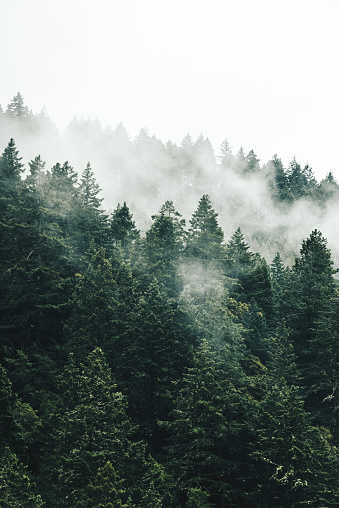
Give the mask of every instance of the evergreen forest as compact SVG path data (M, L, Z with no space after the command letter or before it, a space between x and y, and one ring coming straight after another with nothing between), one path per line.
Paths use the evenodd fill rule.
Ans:
M331 171L318 183L309 164L302 166L294 158L286 168L277 154L262 166L253 150L234 153L226 139L216 156L209 140L202 135L195 141L188 134L179 146L171 141L164 143L144 129L131 141L123 125L103 129L98 121L73 119L62 136L44 110L38 116L29 110L19 92L0 114L0 180L0 508L119 508L339 507L339 430L338 426L339 368L339 291L336 266L339 254L319 226L330 232L339 198L339 185Z

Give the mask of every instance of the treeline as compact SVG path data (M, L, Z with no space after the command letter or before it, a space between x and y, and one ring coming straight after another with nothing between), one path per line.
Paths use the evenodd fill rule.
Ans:
M226 139L215 152L208 138L201 135L195 140L188 133L179 145L170 140L165 143L143 128L132 140L121 123L114 128L103 128L98 120L74 118L61 135L44 109L38 114L34 114L25 104L22 96L19 92L4 109L0 109L0 146L5 147L10 138L14 138L26 165L39 153L47 168L52 168L56 161L71 161L71 165L80 174L90 160L96 178L104 189L99 196L105 198L104 206L111 213L118 203L127 203L143 236L151 224L150 217L167 201L173 201L176 207L188 222L201 196L207 194L218 211L220 224L228 239L239 226L246 233L246 237L254 251L259 251L270 263L278 250L285 264L292 264L302 242L316 226L332 243L338 212L338 184L331 171L318 183L309 164L301 165L295 157L285 166L276 154L268 161L259 161L254 149L247 152L242 148L234 152ZM331 242L333 260L339 265L339 253Z
M79 177L69 162L57 163L49 170L39 155L29 162L26 173L15 142L11 138L0 159L0 265L1 289L0 312L0 506L49 507L216 507L235 506L252 507L335 506L339 505L338 454L338 373L339 294L330 250L321 232L315 229L303 243L292 267L285 266L278 252L270 265L261 255L252 251L240 227L226 239L210 197L203 193L187 224L172 201L166 201L152 217L149 229L141 236L127 202L118 203L112 214L103 210L99 187L89 162Z
M104 182L106 195L112 194L121 203L127 198L132 202L139 203L141 194L145 201L152 199L162 204L167 198L167 192L169 187L179 206L185 207L188 195L200 196L209 188L219 202L218 189L227 194L227 184L233 174L258 179L268 188L269 194L275 204L292 204L304 197L323 207L327 200L338 197L339 187L331 171L318 183L308 163L303 167L294 157L285 168L278 156L274 155L270 161L261 164L254 150L245 153L242 147L234 154L227 139L222 143L216 155L208 138L201 135L194 141L189 133L178 146L170 140L165 143L149 133L144 127L132 141L121 122L113 131L110 127L103 129L98 120L82 119L74 118L61 136L44 108L39 114L34 114L25 104L22 95L18 92L4 111L0 105L0 139L4 147L10 136L19 141L22 150L28 155L36 145L34 154L46 152L45 157L52 157L53 161L63 159L71 160L75 167L82 167L89 159L94 165L97 178ZM234 213L237 202L231 204Z

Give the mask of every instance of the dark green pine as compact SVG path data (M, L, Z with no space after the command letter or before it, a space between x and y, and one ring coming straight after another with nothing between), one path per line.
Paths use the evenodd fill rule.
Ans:
M98 197L102 190L96 181L93 171L89 162L88 162L81 175L79 185L70 210L70 223L71 231L69 237L69 242L74 251L74 254L78 259L79 266L83 266L84 257L90 247L92 242L99 247L108 245L108 231L107 216L101 206L103 199Z
M133 245L140 237L140 233L136 226L132 215L125 201L121 207L119 203L112 215L110 221L110 235L114 245L117 247L120 245L122 249L122 251L128 259Z
M194 212L190 221L190 227L188 231L187 243L186 252L187 250L187 255L205 262L211 260L215 263L220 263L223 259L223 250L221 245L224 239L224 235L222 230L218 223L217 219L218 215L212 207L211 201L208 195L203 195L199 202L198 207L195 212Z
M185 221L175 209L172 201L166 201L164 205L160 208L160 213L152 216L153 223L150 228L146 233L146 237L144 241L144 249L147 261L148 269L152 277L155 276L160 284L170 297L176 297L182 289L182 284L179 278L179 274L177 269L180 257L184 249L185 231L184 229Z

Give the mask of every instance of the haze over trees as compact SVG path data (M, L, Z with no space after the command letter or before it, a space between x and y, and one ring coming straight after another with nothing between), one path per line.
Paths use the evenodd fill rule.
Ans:
M318 223L329 224L338 203L338 185L332 173L318 183L309 166L302 167L294 158L286 169L277 155L262 166L254 151L233 153L226 140L216 157L208 139L201 135L195 142L188 134L180 145L162 142L143 129L133 141L120 123L114 131L102 129L99 123L74 119L61 137L45 112L35 116L17 93L5 111L0 110L0 140L7 136L0 159L0 280L0 507L193 507L260 507L339 506L338 357L338 291L336 260ZM288 225L306 211L312 227L298 245ZM50 163L45 160L44 153L65 156ZM36 151L24 165L20 143L26 154Z

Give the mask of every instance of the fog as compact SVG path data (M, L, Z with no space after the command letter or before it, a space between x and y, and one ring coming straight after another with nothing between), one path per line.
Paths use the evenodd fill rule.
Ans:
M300 249L302 241L315 229L320 230L327 239L335 264L339 267L339 236L337 224L339 204L337 199L320 203L310 199L299 199L287 207L279 206L273 202L270 184L272 178L266 161L261 161L254 173L243 173L237 151L229 151L227 160L222 162L222 148L213 146L203 133L194 140L188 133L180 144L161 140L143 127L132 140L122 123L113 128L103 128L98 120L74 118L63 133L59 133L46 111L36 114L31 113L25 121L16 118L8 119L4 113L1 117L0 141L2 153L12 136L27 168L28 162L38 155L46 162L46 169L50 170L55 163L68 161L80 176L88 161L102 190L103 208L110 213L120 204L126 201L142 234L146 232L152 222L151 216L157 213L166 200L173 201L175 208L186 220L187 225L203 194L209 194L227 243L236 229L240 227L253 252L259 252L270 263L278 251L286 264L292 264Z

